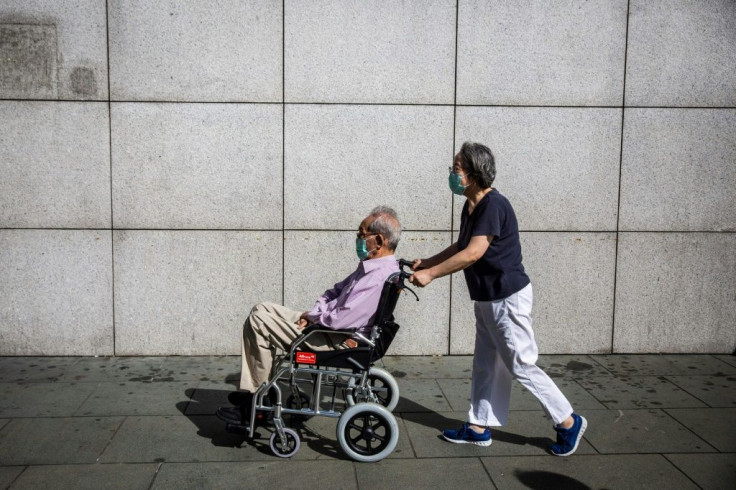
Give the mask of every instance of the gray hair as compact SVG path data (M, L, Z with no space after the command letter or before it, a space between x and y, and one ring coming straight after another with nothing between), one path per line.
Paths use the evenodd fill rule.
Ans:
M376 206L370 213L368 217L374 218L370 225L368 226L367 231L371 233L381 234L386 239L388 248L393 251L398 245L402 229L396 211L387 206Z
M494 156L489 148L479 143L465 142L462 146L459 153L463 164L468 169L470 177L482 188L490 188L496 176L496 172Z

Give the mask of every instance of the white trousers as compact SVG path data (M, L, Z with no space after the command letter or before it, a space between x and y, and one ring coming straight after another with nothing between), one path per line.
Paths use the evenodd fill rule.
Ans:
M547 414L555 424L559 424L568 418L573 412L572 406L550 378L536 365L538 350L532 329L531 311L533 300L532 286L530 284L520 291L502 300L482 302L475 302L476 338L473 362L471 403L468 420L472 424L483 426L506 426L508 417L512 375L539 400Z

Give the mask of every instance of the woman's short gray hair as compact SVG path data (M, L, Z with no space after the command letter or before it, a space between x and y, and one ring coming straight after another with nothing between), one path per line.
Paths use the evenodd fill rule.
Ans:
M459 152L463 164L467 169L470 177L483 189L491 187L496 175L495 161L492 153L490 149L484 145L478 143L468 142L464 142Z
M381 234L386 239L388 248L393 251L398 245L401 233L401 227L396 211L387 206L377 206L370 212L369 217L374 218L370 225L368 226L367 231L371 233Z

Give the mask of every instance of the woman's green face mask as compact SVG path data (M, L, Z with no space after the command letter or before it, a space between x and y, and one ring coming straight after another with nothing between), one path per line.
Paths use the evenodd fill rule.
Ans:
M467 187L461 184L462 179L464 176L451 171L449 175L448 183L450 189L454 194L459 195L463 195L463 194Z

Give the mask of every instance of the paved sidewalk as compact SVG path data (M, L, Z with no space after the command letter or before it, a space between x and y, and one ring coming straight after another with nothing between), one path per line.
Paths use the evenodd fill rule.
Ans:
M535 398L515 384L509 426L493 431L494 443L488 448L447 443L439 438L441 428L457 426L465 419L468 401L471 358L467 356L439 357L386 357L383 363L400 384L401 402L395 411L401 432L398 446L390 457L374 465L347 461L335 439L336 420L316 416L298 429L302 439L301 449L290 461L274 457L268 447L269 430L260 428L254 442L228 432L213 414L234 388L240 363L237 357L55 358L0 357L0 488L127 488L327 488L623 488L736 488L736 357L727 355L566 355L540 357L540 364L556 381L578 412L586 416L590 425L576 455L560 459L545 452L555 434Z

